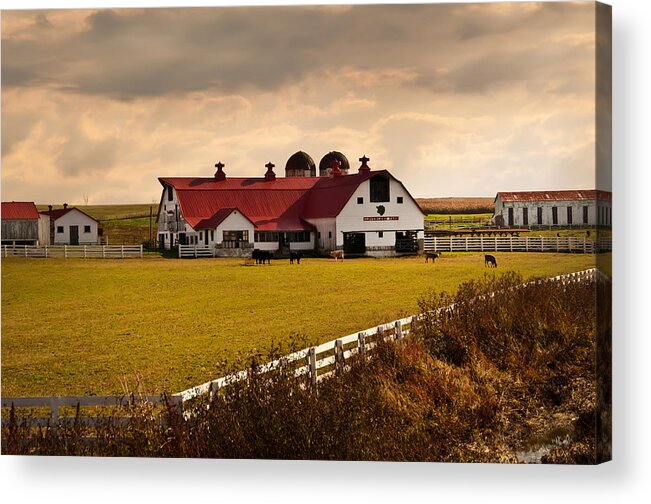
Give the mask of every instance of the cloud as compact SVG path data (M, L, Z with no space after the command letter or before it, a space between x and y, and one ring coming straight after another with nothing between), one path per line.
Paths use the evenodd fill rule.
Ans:
M594 4L497 3L469 4L94 10L8 11L2 14L2 187L5 197L80 201L85 192L96 202L148 201L159 196L158 175L212 175L214 162L222 159L229 175L259 175L271 159L280 174L288 157L297 150L307 151L317 162L328 150L342 150L354 166L358 157L367 153L373 168L388 168L419 196L490 195L498 190L537 188L571 181L587 188L594 178L595 48Z

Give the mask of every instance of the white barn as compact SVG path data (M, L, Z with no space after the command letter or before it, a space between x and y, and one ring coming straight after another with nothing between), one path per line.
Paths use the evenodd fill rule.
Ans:
M63 208L55 209L50 205L48 210L40 214L50 216L50 243L57 245L94 245L99 243L99 222L82 211L75 207L69 207L64 203Z
M278 252L303 251L325 253L340 248L350 254L385 256L417 252L422 246L425 220L421 209L402 183L385 170L370 170L367 157L359 158L362 163L357 173L348 175L348 160L339 152L330 152L325 156L332 161L330 170L321 170L325 175L317 177L314 162L306 153L298 152L289 159L286 168L287 177L276 177L270 162L264 177L252 178L227 177L220 162L214 177L206 178L184 177L160 178L163 189L158 216L158 245L168 249L180 244L194 244L217 248L217 255L247 255L253 248Z
M612 222L612 193L599 190L563 190L559 191L540 191L498 192L495 199L494 221L497 226L510 228L553 227L610 227Z

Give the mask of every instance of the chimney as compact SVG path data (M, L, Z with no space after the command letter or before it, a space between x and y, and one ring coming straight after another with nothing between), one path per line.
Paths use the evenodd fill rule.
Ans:
M64 209L67 209L68 205L67 203L64 203L63 206Z
M226 175L224 171L223 170L224 165L221 161L214 165L218 169L215 173L215 180L219 181L224 180L226 179Z
M365 155L358 160L362 163L359 169L359 173L362 174L366 174L370 173L371 170L367 163L370 159L368 158Z
M53 206L52 205L48 205L48 211L52 212L51 211L53 210Z
M338 159L334 158L332 161L331 166L331 171L330 176L332 177L344 175L340 168L341 163Z
M265 180L270 181L276 180L276 176L272 169L276 166L272 163L270 162L265 165L266 169L267 167L267 171L265 174Z

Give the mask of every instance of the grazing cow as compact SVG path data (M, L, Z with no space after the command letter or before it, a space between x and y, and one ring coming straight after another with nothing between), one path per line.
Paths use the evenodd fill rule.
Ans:
M264 264L266 260L267 264L270 264L270 260L272 257L272 252L268 251L258 250L260 249L254 249L252 253L252 257L256 262L256 264Z
M330 252L330 256L333 257L337 262L337 259L344 259L344 251L342 250L334 250Z
M486 266L491 267L497 267L497 263L495 257L492 255L485 254L485 268Z
M587 237L590 237L590 230L587 230L586 233Z
M436 252L428 253L426 251L425 256L426 263L429 262L429 259L432 259L433 264L437 258L440 257L440 253L434 253Z
M300 264L300 261L302 257L302 253L298 252L290 252L290 264L294 264L294 260L296 260L297 264Z

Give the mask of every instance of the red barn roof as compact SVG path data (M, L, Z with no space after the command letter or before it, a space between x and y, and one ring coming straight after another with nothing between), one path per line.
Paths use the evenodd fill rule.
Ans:
M507 192L498 192L497 194L503 202L540 201L579 201L590 200L611 201L613 193L600 190L559 190L557 191L529 191Z
M74 210L75 210L97 222L99 221L76 207L66 207L68 208L63 208L50 210L41 212L41 214L48 215L55 221L61 217Z
M38 220L39 214L35 204L32 202L1 202L1 216L3 220Z
M158 178L163 186L171 186L175 188L184 219L194 228L211 226L221 218L225 219L223 212L237 208L245 216L254 223L256 229L274 231L314 230L314 226L304 219L336 217L361 183L379 174L388 174L385 169L377 171L329 178L323 177L300 177L278 178L267 180L263 178L228 178L224 180L217 180L213 178L196 178L182 177Z

